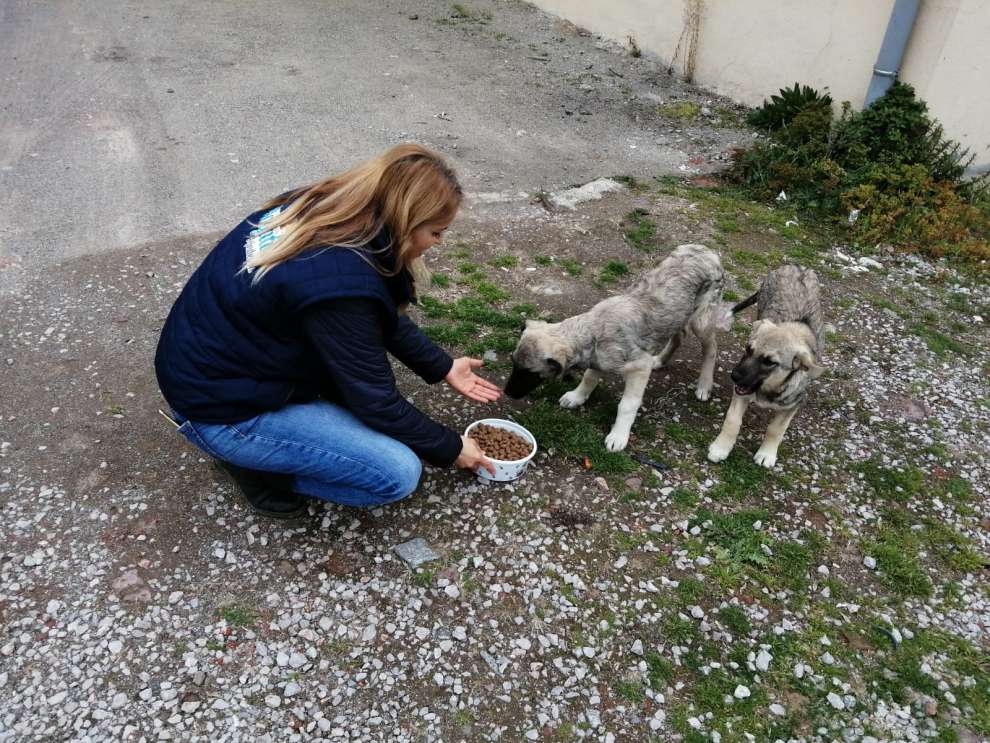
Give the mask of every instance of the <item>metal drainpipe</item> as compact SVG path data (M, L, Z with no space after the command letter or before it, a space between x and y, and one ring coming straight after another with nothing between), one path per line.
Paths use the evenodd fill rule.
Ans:
M864 103L864 107L869 107L875 100L883 95L896 79L920 4L920 0L895 0L888 24L873 72Z

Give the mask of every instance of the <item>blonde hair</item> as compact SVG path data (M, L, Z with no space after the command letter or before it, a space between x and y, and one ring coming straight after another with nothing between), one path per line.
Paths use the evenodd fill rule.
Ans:
M457 212L463 193L453 170L440 155L418 144L404 143L393 147L381 154L343 173L272 199L262 208L268 210L285 205L281 212L264 220L264 229L278 235L275 241L249 258L241 270L253 271L253 281L257 282L271 269L309 249L339 247L356 249L382 275L394 275L405 269L417 269L410 255L413 231L426 223L450 221ZM396 256L396 267L390 271L378 264L368 244L383 228L387 228L391 241L383 250L393 249Z

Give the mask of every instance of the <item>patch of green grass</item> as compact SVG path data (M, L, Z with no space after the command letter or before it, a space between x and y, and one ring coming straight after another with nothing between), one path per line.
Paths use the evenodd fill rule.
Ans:
M624 220L627 226L623 234L625 239L632 247L645 252L650 252L656 247L653 241L656 235L656 223L648 217L644 210L636 209L626 214Z
M861 474L866 482L873 490L876 495L882 498L899 502L907 502L920 494L925 481L924 474L921 470L913 466L909 466L901 470L891 469L882 465L878 458L874 457L866 461L854 464L852 469Z
M937 356L944 357L951 355L968 355L970 350L967 346L934 328L927 324L917 323L910 327L911 332L923 340L931 351Z
M498 303L506 300L511 296L508 292L489 281L480 281L475 284L474 289L478 296L490 303Z
M786 541L782 540L775 543L772 547L773 554L769 568L771 574L779 578L782 583L791 591L798 592L806 588L808 581L808 574L814 555L813 547L793 541Z
M912 531L889 528L883 528L876 539L865 542L863 546L863 552L876 558L878 570L877 577L884 586L901 596L914 596L926 598L932 594L933 586L930 578L917 557L921 544L919 539Z
M624 699L637 707L642 704L646 697L645 690L642 683L634 681L619 681L614 688L616 695Z
M731 252L731 259L735 265L756 271L763 272L776 267L783 263L783 256L779 251L773 250L760 251L741 248L737 248Z
M534 256L534 260L538 265L546 267L553 265L554 260L552 257L543 255Z
M455 725L464 726L473 724L475 720L474 714L469 710L463 709L459 709L452 715L452 720Z
M583 271L583 266L577 261L573 259L563 259L558 263L566 273L571 276L579 276Z
M245 626L253 626L261 616L258 611L242 604L231 604L219 607L215 611L215 615L232 627Z
M722 296L723 300L729 302L738 302L742 298L737 292L730 290L724 290Z
M450 286L451 280L449 276L445 274L434 273L431 277L431 282L434 287L446 288Z
M510 255L502 255L504 256L499 256L490 261L491 265L497 268L511 268L517 266L520 260L516 256Z
M686 444L699 447L707 443L709 437L707 433L690 427L685 424L674 421L664 424L664 435L667 440L675 443Z
M412 580L415 585L424 588L428 588L433 584L436 573L435 569L425 568L421 568L413 575Z
M725 233L732 234L740 231L740 227L738 223L734 218L726 217L717 217L715 221L716 227Z
M609 260L602 269L599 275L600 282L609 283L613 283L617 281L621 278L629 274L630 270L628 266L623 262L615 260Z
M764 530L753 528L757 521L765 522L768 513L761 509L744 509L733 513L717 514L702 508L691 521L691 525L702 525L702 535L716 548L716 556L720 559L729 560L741 564L748 564L764 567L769 564L769 558L762 548L769 540ZM705 522L710 522L710 526L704 527Z
M443 324L428 325L422 328L424 334L436 343L443 346L464 346L479 334L479 328L477 324L468 322L462 322L455 325Z
M671 498L674 505L681 510L692 508L697 505L699 498L697 493L686 488L676 488L671 494Z
M718 474L720 481L711 491L711 497L717 500L727 499L743 500L756 494L760 489L768 475L767 469L755 463L747 453L736 449L719 465Z
M971 541L943 521L928 520L922 533L922 537L929 550L938 559L952 568L961 572L976 572L988 562L974 547Z
M701 114L701 106L691 101L680 101L676 102L666 103L657 107L657 112L659 116L676 121L685 123L693 121L699 118Z
M719 619L735 636L744 636L749 633L752 627L751 623L746 614L739 606L732 605L721 608L717 613Z
M963 639L935 629L916 630L913 638L905 640L896 647L883 653L868 680L881 696L902 703L910 702L917 692L940 698L942 694L936 678L920 669L923 663L938 659L933 665L944 667L951 689L957 700L956 705L962 712L961 723L982 736L990 735L990 666L984 651ZM878 647L889 646L884 635L878 631L874 636ZM960 683L965 678L971 679L971 683Z
M466 261L460 263L457 268L463 274L474 274L480 271L480 267L478 264L471 262Z
M746 276L736 276L736 282L743 291L752 292L756 290L756 285L751 279Z
M647 665L647 679L651 688L658 691L663 689L672 682L676 675L676 669L672 661L667 659L655 652L648 652L645 656L645 661Z
M219 651L223 651L225 649L225 645L223 642L213 639L209 639L206 643L206 648L211 651L215 652Z
M621 474L635 471L639 465L624 452L609 452L604 445L605 431L595 424L593 415L586 410L575 411L562 409L555 401L564 390L564 385L546 385L540 396L531 406L516 415L517 421L532 432L544 450L553 449L557 454L578 459L588 458L594 470L604 474Z
M680 580L676 590L676 594L684 605L688 605L697 604L705 594L705 584L701 581L692 577L685 577Z

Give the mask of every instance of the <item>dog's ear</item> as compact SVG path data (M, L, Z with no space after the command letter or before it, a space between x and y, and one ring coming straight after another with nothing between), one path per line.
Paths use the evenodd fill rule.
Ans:
M765 319L761 319L754 322L751 327L751 331L754 335L761 330L766 329L770 329L776 326L771 320Z
M817 379L824 373L825 367L818 364L813 355L809 349L804 349L796 354L792 363L792 368L796 369L800 368L806 371L806 372L811 379Z

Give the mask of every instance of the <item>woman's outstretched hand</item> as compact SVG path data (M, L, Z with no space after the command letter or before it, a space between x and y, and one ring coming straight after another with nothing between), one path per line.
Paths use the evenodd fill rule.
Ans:
M495 466L484 454L483 450L479 447L475 440L462 435L462 449L460 454L454 464L460 468L470 469L476 472L479 468L483 467L495 476Z
M473 370L482 366L484 362L479 359L474 359L467 357L461 357L454 360L451 368L445 378L446 382L456 391L466 398L480 402L492 402L499 399L501 391L496 385L476 375Z

